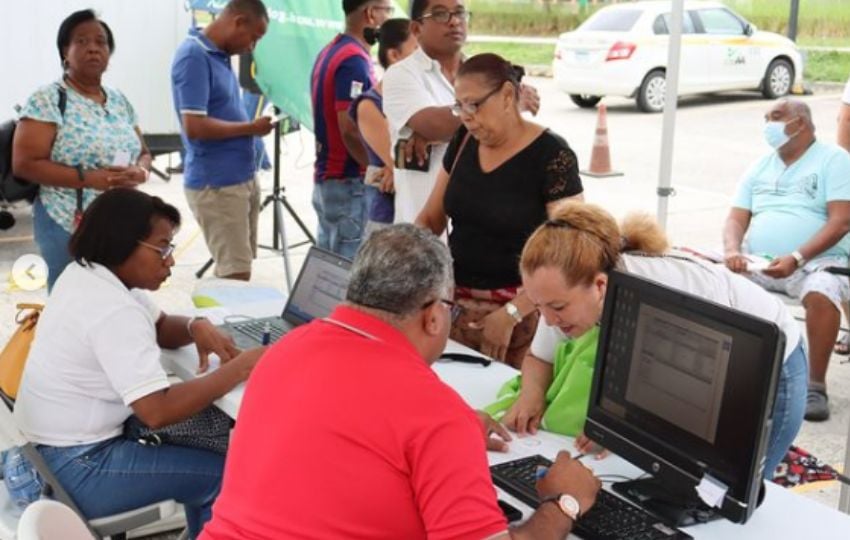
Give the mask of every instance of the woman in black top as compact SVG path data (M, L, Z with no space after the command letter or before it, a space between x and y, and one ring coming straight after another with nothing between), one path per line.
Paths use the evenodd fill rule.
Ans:
M525 241L562 200L581 197L583 191L575 155L563 139L549 130L522 117L517 105L522 71L497 55L488 53L472 57L461 65L455 83L456 102L453 109L463 124L450 143L434 188L416 222L438 234L445 232L450 218L449 243L453 257L456 286L455 299L465 310L453 327L451 337L490 356L520 366L537 324L537 311L519 287L518 260Z

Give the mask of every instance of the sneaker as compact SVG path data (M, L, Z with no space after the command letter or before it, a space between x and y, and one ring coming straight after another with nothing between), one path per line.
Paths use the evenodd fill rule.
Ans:
M818 422L827 420L829 418L830 414L828 403L828 397L825 391L810 389L808 390L805 416L805 420Z

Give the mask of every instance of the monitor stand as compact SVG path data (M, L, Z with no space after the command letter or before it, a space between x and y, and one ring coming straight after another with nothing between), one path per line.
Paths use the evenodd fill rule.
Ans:
M612 488L615 492L641 507L665 519L670 523L678 527L684 527L723 518L716 510L709 507L700 500L693 486L682 486L682 489L676 489L653 478L644 479L613 483Z

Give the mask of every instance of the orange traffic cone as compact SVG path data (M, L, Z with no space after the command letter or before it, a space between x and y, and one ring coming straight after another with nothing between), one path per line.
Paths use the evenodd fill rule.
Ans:
M598 108L599 109L598 118L590 163L590 167L586 170L581 170L581 174L593 177L602 177L621 176L623 173L612 170L610 157L607 127L607 110L605 105L601 104Z

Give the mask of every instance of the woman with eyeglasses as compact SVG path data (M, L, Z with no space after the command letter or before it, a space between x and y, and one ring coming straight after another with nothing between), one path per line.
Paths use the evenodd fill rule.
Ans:
M526 239L564 199L582 199L583 190L575 154L561 137L541 125L528 121L520 114L519 99L522 70L497 55L486 53L469 58L460 66L455 83L455 102L453 110L463 124L449 145L434 188L415 222L439 235L447 230L453 259L456 284L455 300L464 311L452 328L451 337L492 357L520 367L537 325L537 312L521 288L517 262Z
M51 470L89 520L172 499L184 504L190 537L195 538L211 514L211 506L220 489L224 456L210 451L174 445L148 446L122 436L124 423L132 414L152 430L180 422L199 412L246 379L263 351L262 347L240 353L229 339L205 319L165 314L144 292L157 290L168 277L174 264L172 239L181 222L178 210L157 198L133 189L119 188L98 196L85 212L69 243L72 261L58 279L41 316L26 366L14 411L16 421L29 440L35 443ZM218 355L222 366L205 376L172 386L160 362L161 348L175 349L194 343L200 356L199 371L206 371L210 352Z

